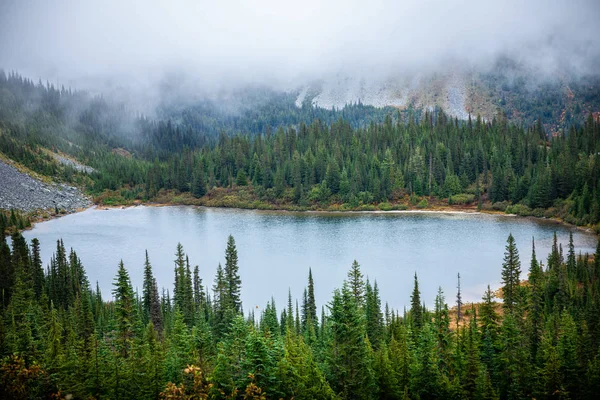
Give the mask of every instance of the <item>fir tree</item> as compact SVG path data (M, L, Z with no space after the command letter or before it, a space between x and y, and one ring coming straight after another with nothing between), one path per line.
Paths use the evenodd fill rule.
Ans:
M508 238L502 267L503 299L503 307L509 312L513 312L518 305L520 294L520 264L518 251L515 242L514 238L511 233Z
M348 278L349 288L351 291L358 306L362 307L364 303L364 285L363 276L360 270L360 266L356 260L354 260L351 267L350 271L348 273Z
M113 295L115 298L115 311L117 322L117 329L118 335L117 342L119 354L125 358L129 356L133 340L134 330L134 299L133 290L131 286L129 275L122 261L119 264L117 274L113 284Z
M241 280L239 276L238 257L234 237L229 234L225 255L226 261L224 271L227 287L227 299L226 299L228 306L236 313L241 313L241 308L240 292L241 288Z
M422 327L424 322L423 319L423 312L422 308L419 288L418 281L416 273L415 272L414 279L414 284L413 291L411 297L411 310L410 314L413 328L417 333Z

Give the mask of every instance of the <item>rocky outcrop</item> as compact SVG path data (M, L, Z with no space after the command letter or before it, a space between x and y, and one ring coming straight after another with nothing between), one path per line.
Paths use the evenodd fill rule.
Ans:
M91 205L91 201L80 192L77 188L64 184L51 184L45 183L22 172L0 160L0 209L9 209L14 208L26 212L44 209L54 210L56 208L70 212L78 209L87 207Z
M69 166L73 168L77 171L79 172L83 172L89 174L95 172L95 169L86 165L84 165L78 162L55 153L51 153L55 160L64 165Z

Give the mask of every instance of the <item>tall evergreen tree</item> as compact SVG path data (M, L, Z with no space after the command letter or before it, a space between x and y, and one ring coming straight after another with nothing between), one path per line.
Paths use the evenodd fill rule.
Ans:
M230 307L234 312L239 313L241 312L241 301L240 297L241 281L239 274L238 259L237 251L234 239L232 235L229 235L225 255L226 261L224 271L227 287L227 301Z
M314 283L312 274L312 270L309 268L308 284L307 297L307 312L308 316L314 325L316 330L318 325L317 312L314 289Z
M421 329L424 323L423 318L423 311L421 301L418 281L416 272L414 278L414 284L413 291L411 297L411 320L413 328L417 333Z
M364 285L363 276L361 271L360 266L356 260L354 260L348 273L348 280L349 288L354 296L356 302L359 307L362 307L364 303Z
M113 284L113 295L115 298L115 311L117 323L117 331L118 333L117 342L119 354L126 359L130 355L134 337L134 314L135 310L134 305L134 296L128 272L127 272L122 261L120 261L116 277Z
M334 376L333 383L333 388L341 398L347 399L354 398L374 398L376 387L372 367L369 358L370 349L365 339L365 324L354 294L348 285L344 285L341 291L336 289L330 308L331 314L330 318L333 337L333 349L330 367Z
M509 312L513 312L517 306L517 304L520 300L520 263L519 256L515 241L513 236L510 233L508 238L502 267L503 299L503 307Z

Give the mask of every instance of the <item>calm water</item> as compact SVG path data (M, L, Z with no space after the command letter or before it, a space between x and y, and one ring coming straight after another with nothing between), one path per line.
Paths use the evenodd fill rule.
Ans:
M98 281L105 298L110 295L119 260L123 259L135 287L141 288L143 272L144 252L148 250L159 286L172 289L175 248L178 242L182 243L192 265L199 265L204 284L211 287L218 262L224 263L224 251L228 234L234 235L238 249L244 308L261 307L273 296L279 309L286 303L289 287L294 298L301 299L303 288L307 285L308 268L312 268L318 307L329 301L334 288L340 287L353 260L357 259L364 274L372 281L377 280L383 301L400 310L409 304L415 270L418 275L423 299L431 306L439 285L444 289L449 305L455 302L456 273L460 272L464 301L479 300L487 284L498 287L505 243L509 232L515 236L520 254L525 278L531 254L531 238L535 236L537 257L545 262L551 246L553 232L557 231L560 242L567 244L569 231L573 230L577 251L593 253L596 245L596 236L554 223L514 217L470 214L431 214L427 213L345 214L287 213L184 207L134 207L136 208L103 210L93 209L36 225L34 229L25 233L27 239L38 238L41 242L43 260L47 263L55 249L57 239L62 238L67 248L74 248L83 262L91 283Z

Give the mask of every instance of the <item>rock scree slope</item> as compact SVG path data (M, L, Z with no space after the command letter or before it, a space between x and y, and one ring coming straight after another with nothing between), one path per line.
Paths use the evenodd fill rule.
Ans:
M64 210L71 212L91 205L91 201L82 194L77 188L64 184L48 184L19 171L14 167L0 160L0 209L10 209L12 208L27 212L43 209L55 209Z

